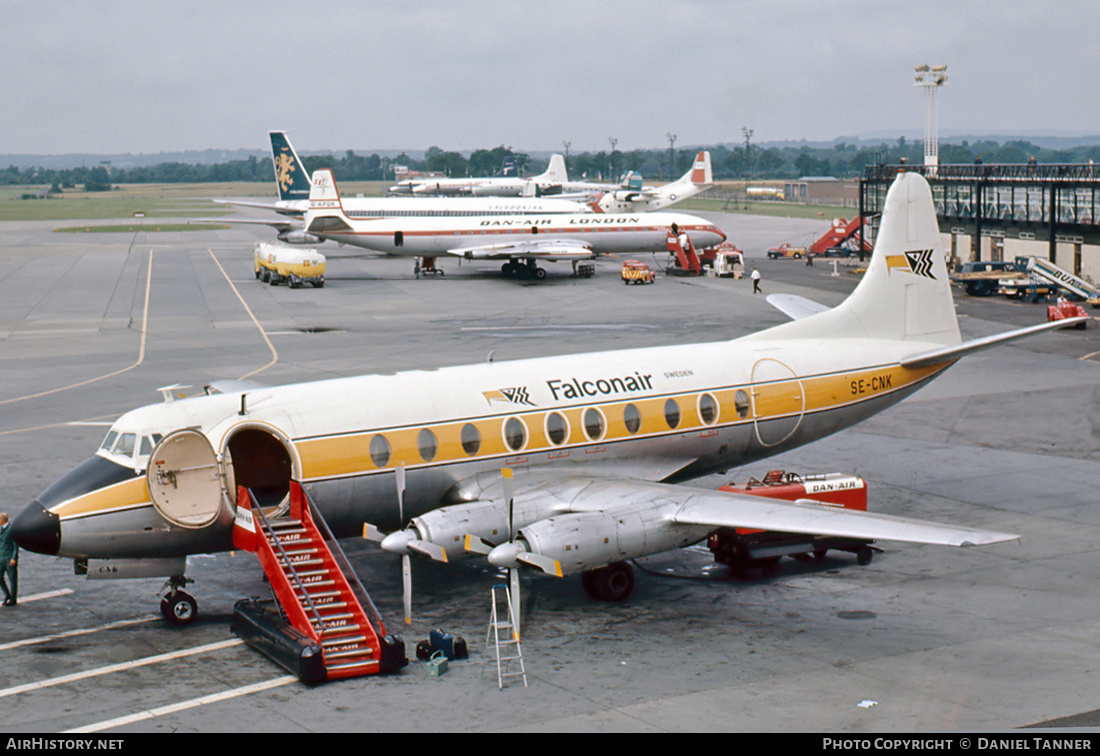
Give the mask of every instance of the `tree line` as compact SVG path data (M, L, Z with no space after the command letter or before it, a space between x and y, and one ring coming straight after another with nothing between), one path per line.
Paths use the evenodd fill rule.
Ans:
M893 143L855 144L840 142L825 146L800 143L777 145L722 145L674 150L660 149L564 153L570 179L614 180L631 169L649 180L671 180L689 170L699 149L710 150L715 180L746 180L789 179L808 176L857 177L867 165L898 162L902 158L912 163L923 163L923 143L900 138ZM149 166L126 168L103 166L57 169L8 167L0 170L0 185L50 185L55 191L80 187L88 191L103 191L115 184L238 182L271 182L273 175L271 159L252 156L246 159L210 164L167 162ZM393 181L395 165L422 172L438 172L453 177L494 175L508 158L522 175L534 175L546 170L548 158L537 158L503 146L477 150L467 155L433 146L418 160L403 153L397 156L362 155L348 149L341 157L333 154L307 155L302 158L308 172L327 166L343 181ZM1100 162L1100 145L1085 145L1064 149L1048 149L1024 140L1005 141L981 140L940 143L940 164L982 163L1075 163Z

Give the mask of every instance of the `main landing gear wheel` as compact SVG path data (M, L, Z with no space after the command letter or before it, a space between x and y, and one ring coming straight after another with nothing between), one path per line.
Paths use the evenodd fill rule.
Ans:
M630 565L624 562L619 562L600 568L582 573L582 585L587 595L596 600L611 602L625 601L632 593L635 581L633 571Z
M162 599L160 608L162 614L169 623L180 626L190 624L197 615L197 603L193 597L182 591L175 591Z

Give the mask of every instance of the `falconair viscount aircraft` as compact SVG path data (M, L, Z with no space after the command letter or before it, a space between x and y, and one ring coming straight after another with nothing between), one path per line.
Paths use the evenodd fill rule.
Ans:
M488 363L277 386L226 383L192 398L177 398L131 411L115 421L98 451L50 486L14 519L14 537L24 549L73 559L91 574L170 576L172 602L181 597L187 556L230 550L240 491L273 516L287 509L291 491L303 486L337 537L358 536L366 523L386 535L386 550L447 560L482 554L494 565L564 576L582 573L586 589L598 599L624 599L634 586L629 560L699 542L720 528L742 528L960 546L990 544L1017 538L1006 533L692 487L683 482L785 451L844 429L903 400L968 353L1053 328L1074 325L1080 318L1048 323L965 342L960 337L929 185L918 173L901 173L889 191L874 253L862 281L846 300L832 310L794 296L775 301L794 321L734 340Z

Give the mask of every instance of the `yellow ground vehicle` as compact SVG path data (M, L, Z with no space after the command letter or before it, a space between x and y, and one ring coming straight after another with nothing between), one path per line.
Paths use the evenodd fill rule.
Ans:
M309 283L316 288L323 288L326 263L325 257L312 248L296 248L260 242L254 246L254 262L256 278L271 285L286 282L290 288L299 288L305 283Z
M650 269L648 265L636 260L627 260L622 263L621 276L624 284L649 284L654 282L655 278L655 273Z

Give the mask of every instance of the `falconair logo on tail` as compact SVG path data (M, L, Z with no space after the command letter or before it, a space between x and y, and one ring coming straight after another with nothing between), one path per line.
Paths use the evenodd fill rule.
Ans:
M492 391L488 391L482 392L488 403L491 404L495 401L500 401L529 406L537 406L529 399L527 387L522 387L502 388Z
M927 250L911 251L898 255L889 255L885 257L888 273L892 273L896 269L904 270L920 276L935 280L932 270L934 249L925 249Z

